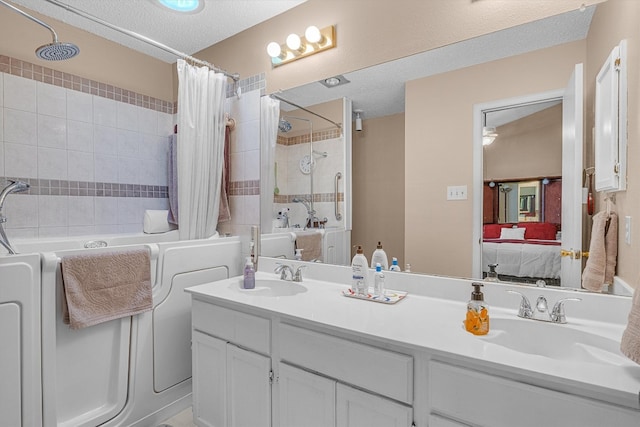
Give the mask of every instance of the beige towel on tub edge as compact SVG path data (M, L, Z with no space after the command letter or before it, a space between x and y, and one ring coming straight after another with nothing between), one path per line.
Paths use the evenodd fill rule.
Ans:
M135 315L152 309L152 298L150 272L150 256L146 249L117 252L102 252L64 257L62 261L63 295L62 301L63 321L73 329L78 329L115 319Z

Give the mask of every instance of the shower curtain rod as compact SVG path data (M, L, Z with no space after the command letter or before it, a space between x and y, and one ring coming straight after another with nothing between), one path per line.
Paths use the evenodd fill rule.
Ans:
M337 127L338 129L342 128L341 124L339 124L325 117L306 108L294 103L279 96L275 94L273 94L269 95L273 98L277 99L309 113L325 120L331 123Z
M222 73L236 82L240 79L240 75L236 73L231 74L224 70L219 68L208 62L191 56L137 33L120 27L103 20L95 16L76 8L56 0L45 0L48 2L97 23L137 39L179 57L197 64L209 67L215 71Z

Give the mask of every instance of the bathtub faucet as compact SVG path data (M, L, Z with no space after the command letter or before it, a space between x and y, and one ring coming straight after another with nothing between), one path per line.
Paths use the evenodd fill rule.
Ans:
M30 186L29 184L21 181L17 181L9 180L10 184L5 187L0 193L0 244L7 250L9 254L16 254L15 250L12 247L4 230L3 224L8 220L2 213L2 209L4 205L4 202L7 196L12 193L22 192L28 190Z
M316 212L313 208L312 204L310 200L303 197L294 197L292 201L294 202L303 204L307 210L307 215L308 215L306 223L305 228L322 228L326 223L328 219L321 220L316 216Z

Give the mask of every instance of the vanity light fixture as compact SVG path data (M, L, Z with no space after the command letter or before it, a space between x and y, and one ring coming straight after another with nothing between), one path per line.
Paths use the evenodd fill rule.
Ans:
M483 126L483 146L487 146L493 143L498 135L496 131L495 127L489 127L485 126L484 128Z
M270 42L267 46L267 52L271 59L272 67L277 67L296 60L327 50L336 46L335 26L332 25L321 29L315 26L309 26L302 37L297 34L293 33L288 36L284 44L280 44L276 42Z

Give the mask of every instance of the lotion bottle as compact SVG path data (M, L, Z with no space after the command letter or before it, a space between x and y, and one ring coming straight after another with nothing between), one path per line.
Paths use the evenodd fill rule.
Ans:
M381 242L379 240L376 250L373 252L371 260L371 267L375 269L376 263L380 263L382 269L387 270L389 269L388 259L385 251L383 250Z
M352 284L351 291L355 294L365 296L368 294L368 262L363 252L362 245L357 246L356 254L352 260Z
M247 257L244 269L243 278L243 289L255 289L255 271L253 266L253 262L251 261L251 257Z
M474 289L471 294L471 299L468 303L466 317L464 324L467 331L475 335L486 335L489 331L489 310L487 305L485 304L483 294L481 291L482 283L473 282L472 285Z

